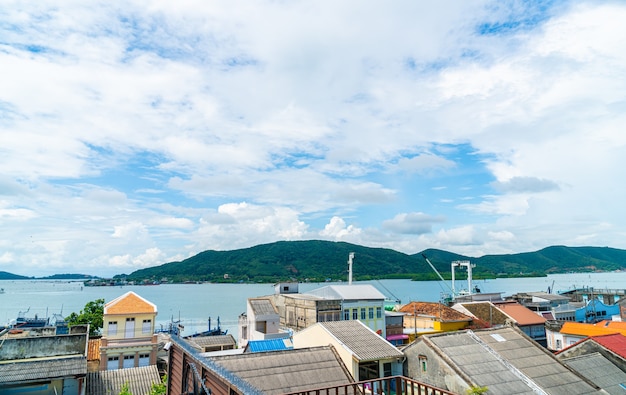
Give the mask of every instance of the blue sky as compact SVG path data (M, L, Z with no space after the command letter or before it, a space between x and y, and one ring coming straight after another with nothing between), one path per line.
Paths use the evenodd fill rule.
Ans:
M626 4L618 1L398 1L384 4L372 1L210 2L187 0L176 2L140 1L8 3L0 12L0 270L34 276L61 273L85 273L108 276L186 258L208 249L229 250L282 240L325 239L393 249L407 253L437 248L471 256L533 251L552 245L626 247L625 184L620 181L625 163L626 86Z

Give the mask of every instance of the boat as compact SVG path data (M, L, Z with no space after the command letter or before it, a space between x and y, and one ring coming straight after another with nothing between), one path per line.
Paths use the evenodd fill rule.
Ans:
M26 313L30 310L30 306L26 311L20 311L17 318L10 324L14 328L38 328L45 327L49 325L49 318L39 318L37 314L33 317L26 317Z
M483 293L480 288L472 284L472 269L476 266L469 261L453 261L451 264L451 287L447 285L447 284L441 275L427 257L422 253L423 257L440 279L447 287L450 293L444 291L441 295L441 303L451 306L456 303L483 301L493 301L502 300L502 293L498 292L490 293ZM455 281L455 268L460 268L465 267L467 270L467 289L456 290Z
M228 331L229 330L223 331L222 331L220 323L220 319L218 315L217 322L217 327L215 328L211 328L211 319L209 316L208 323L208 330L206 331L196 333L189 336L187 337L200 337L213 336L226 335Z

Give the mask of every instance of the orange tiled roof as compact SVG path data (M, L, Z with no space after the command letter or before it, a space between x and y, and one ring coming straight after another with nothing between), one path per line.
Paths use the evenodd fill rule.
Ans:
M526 307L516 302L512 302L500 303L494 302L495 306L516 321L517 325L523 326L528 325L534 325L543 324L546 322L546 318L537 314Z
M433 316L444 322L447 321L472 321L472 318L462 313L440 303L428 302L411 302L401 307L399 311L410 314L414 314L414 313Z
M156 313L157 309L156 305L144 299L135 293L131 291L105 304L104 310L104 314L117 314L140 313Z

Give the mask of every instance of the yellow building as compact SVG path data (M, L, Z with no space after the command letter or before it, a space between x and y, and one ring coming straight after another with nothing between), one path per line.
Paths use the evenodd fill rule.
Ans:
M461 330L466 328L472 324L472 318L440 303L428 302L410 302L399 309L400 312L405 313L403 324L405 334L409 335L409 340L413 341L416 337L424 334L428 334Z
M156 364L157 348L157 338L155 334L155 321L157 313L157 306L131 291L105 304L103 320L103 335L100 350L100 370L109 370L145 366Z

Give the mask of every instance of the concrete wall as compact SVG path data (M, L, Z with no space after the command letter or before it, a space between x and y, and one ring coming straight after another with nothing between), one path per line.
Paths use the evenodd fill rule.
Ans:
M410 378L457 393L461 394L465 393L469 386L447 362L434 352L421 341L418 342L405 349L406 360L405 363L405 375ZM426 361L426 370L423 369L420 357Z
M0 361L6 361L18 359L71 355L86 355L88 337L87 334L68 334L70 335L44 336L17 338L6 338L1 342L0 353Z

